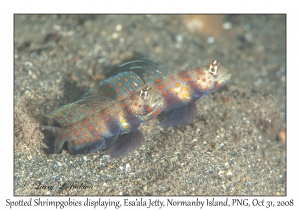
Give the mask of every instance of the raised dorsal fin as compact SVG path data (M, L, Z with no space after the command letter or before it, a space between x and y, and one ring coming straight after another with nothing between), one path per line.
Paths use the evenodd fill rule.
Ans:
M84 97L83 98L70 104L63 106L52 112L44 116L47 118L55 121L52 123L46 123L51 125L52 124L57 123L62 127L68 126L77 122L84 119L85 118L90 116L96 112L99 112L116 103L115 101L109 98L102 97L98 95L92 95ZM47 120L50 121L52 120Z
M174 74L176 72L175 71L165 66L159 62L154 62L148 59L143 59L138 60L130 61L120 65L120 67L123 67L128 66L128 69L135 72L136 74L140 75L140 76L147 85L155 82L169 76Z

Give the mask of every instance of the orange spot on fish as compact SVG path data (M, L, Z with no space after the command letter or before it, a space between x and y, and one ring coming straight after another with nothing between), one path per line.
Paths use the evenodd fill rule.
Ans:
M119 89L114 90L116 91L117 94L119 91Z
M77 142L80 146L81 145L81 141L79 140L77 140Z
M85 138L84 137L83 141L85 144L87 142Z
M116 113L120 112L118 111L120 110L115 110Z
M149 76L152 80L153 76L152 75Z
M119 81L118 86L120 86L121 88L122 84L121 81L120 83Z
M82 109L78 111L81 113L84 111Z
M180 85L180 83L176 83L176 87L179 87Z
M80 128L80 131L83 132L84 130L84 128Z
M185 77L184 80L189 81L192 79L189 77Z
M99 132L104 133L104 130L102 129L99 130L101 131Z
M106 118L106 121L109 121L109 118Z
M124 90L127 91L128 91L128 88L125 87Z
M112 85L110 83L109 88L112 88Z
M170 85L170 82L167 82L167 85Z
M135 103L134 102L134 106L137 106L139 104Z
M157 88L160 90L163 89L163 85L161 85Z
M98 121L95 123L98 125L100 125L100 122Z
M79 131L75 131L75 135L79 135Z
M89 130L92 130L93 128L92 124L91 126L90 124L88 127Z
M122 107L126 107L126 104L122 104Z
M182 80L182 78L179 79Z
M169 76L170 79L174 79L173 78L172 74L171 76Z
M99 140L101 140L101 136L98 135L97 138Z
M67 133L66 135L69 139L70 137L70 133Z
M94 139L93 138L89 138L90 142L94 142Z
M161 81L160 78L157 78L156 81L156 83L159 83Z
M171 86L170 91L173 91L173 87L172 88Z
M128 78L125 78L125 82L128 82Z
M74 111L74 107L72 107L72 111Z
M164 90L163 95L167 95L167 91L165 91Z
M202 82L206 82L206 79L204 78L203 77Z
M120 99L123 99L123 95L120 95Z

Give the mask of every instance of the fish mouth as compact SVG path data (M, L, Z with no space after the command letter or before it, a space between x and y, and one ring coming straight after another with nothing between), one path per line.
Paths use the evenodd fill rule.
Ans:
M231 73L228 72L228 69L227 69L223 67L221 67L219 72L218 81L219 84L223 84L231 78Z
M158 107L162 107L164 102L163 98L160 96L156 98L152 101L151 106L153 108Z

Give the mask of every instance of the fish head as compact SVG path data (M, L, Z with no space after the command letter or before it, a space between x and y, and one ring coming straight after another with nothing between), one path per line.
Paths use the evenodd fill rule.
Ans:
M226 68L221 65L220 64L217 60L213 60L211 64L201 67L197 69L198 75L197 85L202 91L207 92L211 91L222 86L230 79L231 75Z
M143 100L144 106L143 114L144 116L144 121L152 119L159 114L162 110L164 104L164 100L162 96L157 92L153 90L150 86L146 86L146 87L140 90L139 92L139 96L140 100Z

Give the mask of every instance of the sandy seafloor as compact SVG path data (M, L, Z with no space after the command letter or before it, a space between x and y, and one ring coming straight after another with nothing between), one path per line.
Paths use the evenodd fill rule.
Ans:
M14 161L14 195L272 195L286 195L286 150L285 146L286 64L286 15L222 15L212 16L156 15L15 15L14 60L14 100L15 104ZM212 59L217 59L233 73L230 81L223 87L197 101L198 114L192 124L181 128L164 130L154 126L158 119L141 125L141 130L146 138L146 144L125 158L111 159L99 153L72 156L65 152L48 156L41 150L43 134L37 129L42 116L61 106L76 100L91 87L103 80L118 73L118 64L139 58L150 58L162 61L171 68L181 70L210 63ZM89 186L93 189L68 189L71 184ZM66 183L65 187L59 189L58 184ZM40 189L35 189L40 182Z

